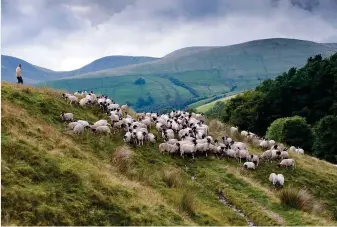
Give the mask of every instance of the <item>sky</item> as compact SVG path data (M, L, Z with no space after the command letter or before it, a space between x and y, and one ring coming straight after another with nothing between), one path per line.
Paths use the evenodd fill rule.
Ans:
M291 38L321 42L337 42L337 0L1 0L1 53L7 55L18 57L36 65L58 71L77 69L99 58L110 55L125 55L161 57L175 50L190 46L224 46L258 39L271 38Z

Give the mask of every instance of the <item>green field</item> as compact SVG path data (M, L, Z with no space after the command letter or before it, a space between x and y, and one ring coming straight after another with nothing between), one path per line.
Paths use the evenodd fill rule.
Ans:
M245 226L250 219L254 224L262 226L281 225L337 225L335 212L337 201L337 168L331 164L308 156L292 154L297 160L297 169L279 169L275 163L263 163L254 171L244 171L236 160L221 160L211 157L206 158L200 157L193 161L189 158L172 157L158 153L158 143L154 145L147 144L142 147L132 148L124 145L121 132L110 136L96 136L89 132L78 136L66 132L59 116L61 111L74 113L76 119L84 119L91 122L108 117L97 108L92 107L84 108L68 105L61 97L62 92L49 89L15 85L3 82L1 86L2 94L2 115L1 150L2 154L1 221L3 225L158 225L200 225L219 226L232 225ZM278 191L269 186L268 177L271 172L282 173L286 176L285 187L305 188L314 196L314 200L325 207L319 206L310 213L291 208L280 203ZM209 122L211 136L218 138L226 133L226 128L217 121ZM244 213L243 217L226 205L222 204L218 199L218 190L223 190L226 199ZM250 153L261 154L260 149L249 147ZM196 180L191 180L191 176L195 176Z
M194 47L181 49L159 59L150 62L89 73L45 83L47 86L64 89L71 91L86 89L104 93L111 96L120 103L128 102L133 104L133 108L139 111L150 110L157 111L164 108L183 108L197 101L204 100L211 97L233 93L238 93L248 89L254 88L266 79L274 78L290 68L303 66L308 58L317 54L324 56L329 56L337 51L334 45L328 45L301 40L285 39L265 39L230 46L220 47ZM150 95L154 101L137 106L137 102L140 98L147 100ZM133 82L140 77L146 80L146 84L137 87ZM172 78L179 81L173 82Z
M216 102L225 102L230 99L236 96L237 95L230 95L232 96L225 97L221 99L216 100L212 102L199 106L195 109L199 112L200 112L204 113L210 109L214 106Z

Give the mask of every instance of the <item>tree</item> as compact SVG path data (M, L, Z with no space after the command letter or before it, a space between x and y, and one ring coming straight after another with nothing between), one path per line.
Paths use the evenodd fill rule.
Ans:
M140 78L138 79L134 82L136 85L144 85L146 82L144 79Z
M337 127L337 116L331 116L331 115L323 118L318 122L314 129L314 134L315 136L313 148L313 154L318 157L326 160L332 162L337 163L337 135L336 131Z
M268 129L266 134L266 138L275 140L289 145L296 146L300 147L308 151L310 150L313 142L313 136L311 128L306 122L305 118L298 116L293 117L279 118L272 123Z

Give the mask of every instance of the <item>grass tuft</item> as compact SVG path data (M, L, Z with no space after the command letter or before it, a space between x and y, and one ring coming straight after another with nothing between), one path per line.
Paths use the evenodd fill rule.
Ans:
M315 202L314 197L305 190L303 189L298 190L298 189L290 187L286 187L288 188L285 188L279 192L279 196L282 203L292 208L296 209L310 212L314 211L315 206L317 209L318 207Z
M163 177L163 181L167 184L168 187L173 188L179 188L183 186L183 180L178 170L174 169L171 169L164 171Z
M196 203L195 196L190 192L186 191L183 195L181 201L180 206L182 210L187 212L191 215L194 215L195 213L196 207Z
M133 152L132 151L127 145L123 145L123 146L118 147L112 156L112 163L117 167L120 172L126 172L129 170L132 163Z

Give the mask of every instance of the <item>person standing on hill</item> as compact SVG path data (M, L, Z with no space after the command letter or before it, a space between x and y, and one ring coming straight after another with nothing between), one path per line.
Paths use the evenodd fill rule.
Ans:
M23 81L21 71L21 65L20 63L16 69L16 76L18 80L18 84L21 84L19 83L23 84Z

